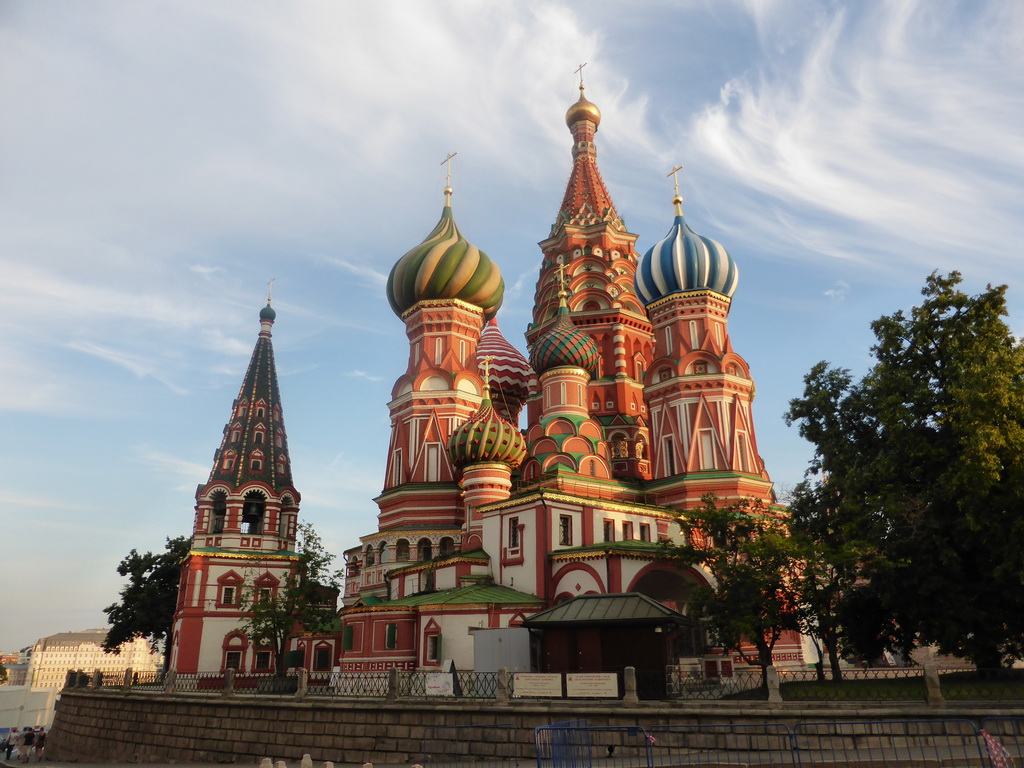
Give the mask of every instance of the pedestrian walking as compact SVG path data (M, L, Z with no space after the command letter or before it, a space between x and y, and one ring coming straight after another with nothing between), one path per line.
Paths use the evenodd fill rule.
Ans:
M34 742L34 732L31 726L25 726L20 734L18 742L18 757L20 761L27 762Z
M11 727L5 739L3 744L5 751L5 759L9 760L14 749L17 744L18 736L18 727Z
M38 762L42 760L47 734L44 727L40 727L35 736L33 748L33 752Z

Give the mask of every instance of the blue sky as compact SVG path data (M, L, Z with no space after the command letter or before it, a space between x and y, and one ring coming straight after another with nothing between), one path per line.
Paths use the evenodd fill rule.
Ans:
M602 174L642 253L667 232L672 220L670 167L684 164L680 179L689 226L723 243L741 268L730 324L734 347L749 360L757 385L755 412L761 454L782 490L800 481L811 450L781 418L810 366L823 358L862 374L870 363L870 320L915 303L928 272L960 269L971 291L1007 282L1013 327L1021 333L1024 313L1024 3L998 0L704 0L649 2L271 2L267 0L7 2L0 10L0 277L5 331L0 336L0 516L6 536L0 571L7 588L0 649L15 650L44 635L104 624L102 608L118 597L117 562L131 549L159 549L165 537L190 532L195 486L204 481L258 332L267 281L274 277L275 347L296 484L303 496L302 511L337 554L373 529L389 433L386 400L408 356L404 327L388 308L383 285L391 265L430 231L441 212L445 154L453 152L454 215L465 235L500 265L508 288L499 321L507 338L522 349L541 252L569 176L571 139L562 117L577 95L574 69L586 61L587 95L604 113L597 139Z

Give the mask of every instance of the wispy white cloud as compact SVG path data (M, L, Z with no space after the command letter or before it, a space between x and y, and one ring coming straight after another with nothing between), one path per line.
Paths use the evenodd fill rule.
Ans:
M348 378L359 378L374 382L382 381L383 377L374 375L362 370L354 370L344 373L343 375Z
M127 370L139 378L151 378L163 384L175 393L180 395L187 394L188 390L172 381L164 374L159 361L155 359L105 346L90 341L77 341L68 343L69 348L111 363Z
M834 255L871 251L898 252L902 259L931 267L961 257L964 249L982 250L1009 263L1019 257L1004 235L1008 228L1024 234L1018 213L1005 202L1024 193L1024 144L1018 137L1024 114L1024 48L1019 31L1024 11L1005 3L977 3L970 10L952 2L892 2L858 6L820 6L801 31L792 31L793 2L751 2L763 38L764 64L724 85L719 103L708 107L695 123L694 136L699 145L733 175L735 181L776 198L779 206L801 211L802 227L836 230L835 222L845 223L847 241L833 244ZM783 38L800 41L800 51L772 62L772 49ZM994 177L991 169L997 164L1003 171ZM1006 69L1007 56L1016 66Z
M356 263L344 259L333 257L325 257L324 262L341 270L365 279L369 282L378 285L385 285L387 280L387 275L366 263Z
M840 301L845 299L850 288L849 284L842 280L838 280L833 287L824 291L824 295L834 300Z
M208 477L210 470L209 465L204 465L181 458L155 449L147 445L137 445L131 450L135 460L146 465L156 473L179 479L182 483L175 489L186 491L194 491L196 484L203 481Z

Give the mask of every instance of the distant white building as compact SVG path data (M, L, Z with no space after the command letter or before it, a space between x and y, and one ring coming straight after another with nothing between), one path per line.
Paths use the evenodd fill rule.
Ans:
M104 653L102 644L107 633L107 629L88 629L82 631L60 633L39 639L32 648L29 654L26 684L34 688L59 688L64 686L67 670L82 670L90 674L97 669L106 674L122 673L129 668L137 672L159 670L162 663L161 655L153 651L148 640L139 638L122 646L119 654Z

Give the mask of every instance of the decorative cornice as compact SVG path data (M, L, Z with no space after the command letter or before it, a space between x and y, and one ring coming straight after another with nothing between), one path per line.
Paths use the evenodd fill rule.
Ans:
M225 552L206 552L199 550L190 550L188 555L197 557L254 560L298 561L301 557L298 555L263 554L256 552L243 553Z
M717 292L705 289L688 291L677 291L648 304L647 307L648 313L664 305L677 300L682 297L692 298L705 297L709 297L717 300L723 302L726 306L730 306L732 299Z

